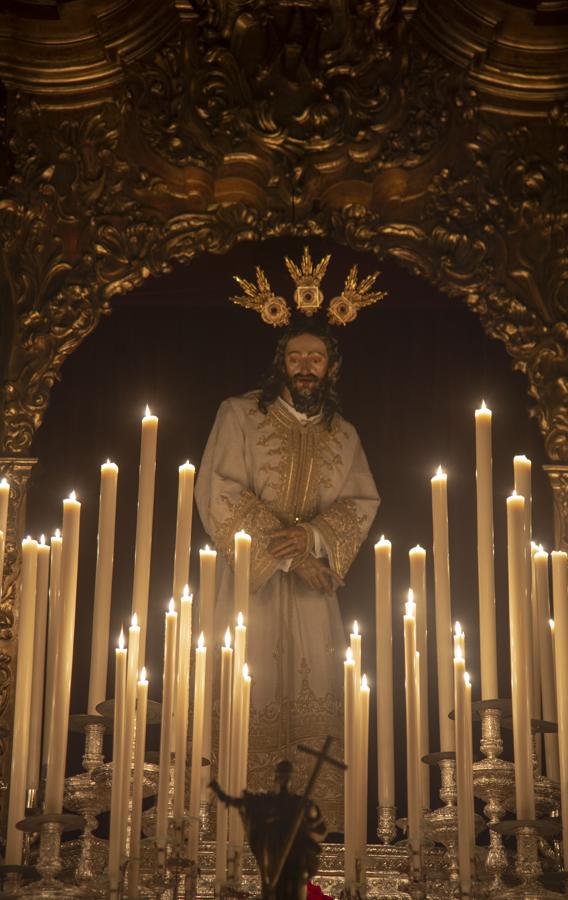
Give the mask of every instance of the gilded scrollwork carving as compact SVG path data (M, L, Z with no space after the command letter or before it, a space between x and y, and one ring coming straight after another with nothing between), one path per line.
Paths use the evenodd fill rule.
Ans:
M556 466L550 465L545 467L552 489L554 509L555 535L555 546L560 550L568 551L568 466Z
M11 656L3 651L0 651L0 716L4 713L8 704L11 686Z

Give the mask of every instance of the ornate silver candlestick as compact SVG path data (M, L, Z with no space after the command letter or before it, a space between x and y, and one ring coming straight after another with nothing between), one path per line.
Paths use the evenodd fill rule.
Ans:
M65 783L64 806L80 814L85 819L85 829L79 841L81 849L79 862L75 872L75 878L78 884L90 885L92 891L105 893L106 885L96 885L106 864L107 853L106 842L93 836L93 832L98 826L97 816L108 809L106 792L92 779L91 774L94 769L104 764L102 748L105 731L112 727L112 723L100 716L84 715L72 715L69 721L70 731L83 732L85 736L85 745L82 763L84 772L66 779Z
M36 867L41 876L40 880L32 883L21 890L17 896L43 898L76 897L93 897L92 893L87 888L66 884L58 879L62 866L60 854L61 842L61 836L63 832L83 828L85 824L84 820L81 816L69 814L46 814L42 815L31 816L17 823L17 827L25 832L40 832L39 856Z
M377 835L381 844L386 845L393 843L397 833L396 820L396 814L397 810L395 806L378 806L377 809L378 816Z
M501 835L498 830L491 827L498 824L506 811L508 800L514 790L514 763L500 759L503 748L501 729L502 716L511 713L511 701L495 699L475 702L472 706L473 717L481 720L481 733L480 749L485 758L473 763L473 772L474 794L485 802L484 813L490 824L490 843L485 863L485 867L491 878L489 891L497 893L503 889L502 874L509 866Z
M444 806L424 814L424 834L433 841L442 844L446 849L450 884L457 889L459 885L458 842L456 769L456 754L452 751L427 754L422 760L426 764L439 766L441 775L441 785L439 795Z
M538 855L538 838L552 837L559 831L559 824L549 819L521 820L501 822L492 827L502 834L515 835L517 840L517 853L515 871L521 883L503 892L500 896L508 898L522 898L522 900L540 900L540 898L555 898L559 895L550 891L538 880L542 872L542 868Z

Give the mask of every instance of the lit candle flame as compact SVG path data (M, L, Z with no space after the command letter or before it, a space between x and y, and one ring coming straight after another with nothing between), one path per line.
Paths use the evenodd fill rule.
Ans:
M10 486L6 478L4 476L0 482L0 486L5 488Z
M142 682L146 682L147 680L147 672L146 667L142 667L141 671L140 672L139 681Z
M464 672L464 679L466 686L472 685L471 684L471 678L469 672L465 671L467 672Z
M482 399L481 408L483 411L487 410L487 407L484 399Z
M203 649L205 645L205 641L204 634L202 631L201 633L198 640L198 647L199 649Z
M54 535L52 536L58 539L62 538L61 537L61 532L59 528L57 528Z
M184 598L189 598L190 594L189 589L189 585L185 584L183 589L182 596Z
M237 626L239 627L243 627L244 625L244 617L242 612L239 612L237 618Z
M555 624L555 622L553 618L550 618L548 621L549 627L552 633L554 634Z
M46 544L45 534L41 534L40 537L39 542L42 546Z
M367 690L369 686L368 685L368 680L366 674L363 674L361 680L361 687L363 690Z
M351 648L352 647L348 647L346 651L346 661L348 662L352 662L353 660L353 654Z
M444 474L443 470L441 465L439 465L436 472L436 476L439 477L443 476Z
M25 543L30 542L31 542L32 539L30 535L28 535L25 539L24 541Z
M132 615L131 620L131 627L134 628L140 627L138 625L138 617L136 612L135 611Z
M462 634L462 630L461 625L459 621L456 621L455 625L455 629L454 633L455 637L461 637Z
M244 663L242 671L243 679L246 680L250 678L249 673L249 668L247 663Z
M173 597L171 598L170 599L168 609L168 613L171 614L175 612L175 602Z
M125 646L125 637L123 628L121 626L121 629L119 637L118 646L120 650L124 650Z
M225 647L230 650L231 644L231 632L229 627L228 627L225 634Z
M359 630L358 621L356 620L354 620L353 629L353 634L354 636L358 636L359 634Z
M147 418L151 417L151 413L150 409L148 405L146 405L145 412L145 416L143 417Z
M463 657L461 645L457 644L455 647L454 654L454 659L458 661L462 661Z
M73 501L74 503L77 499L77 496L75 490L72 490L69 496L69 500Z

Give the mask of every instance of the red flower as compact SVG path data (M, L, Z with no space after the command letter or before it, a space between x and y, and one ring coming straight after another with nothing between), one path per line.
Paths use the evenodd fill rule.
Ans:
M324 894L320 886L310 881L307 884L307 900L333 900L333 898L328 895Z

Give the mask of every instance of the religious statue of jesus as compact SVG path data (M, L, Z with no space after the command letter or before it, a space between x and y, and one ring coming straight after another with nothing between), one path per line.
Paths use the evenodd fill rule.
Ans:
M272 367L260 390L225 400L219 410L202 459L196 489L196 502L204 525L221 555L215 623L220 641L228 622L234 619L232 569L234 562L233 535L241 529L251 534L251 590L247 636L247 656L253 678L248 783L253 790L268 783L279 759L293 759L296 776L305 780L305 761L295 753L298 741L318 743L330 734L342 745L342 660L346 641L336 591L340 587L377 513L379 496L356 430L338 411L337 382L341 361L337 342L327 325L311 318L287 327L278 341ZM322 774L318 800L330 831L342 830L342 785L335 769Z

